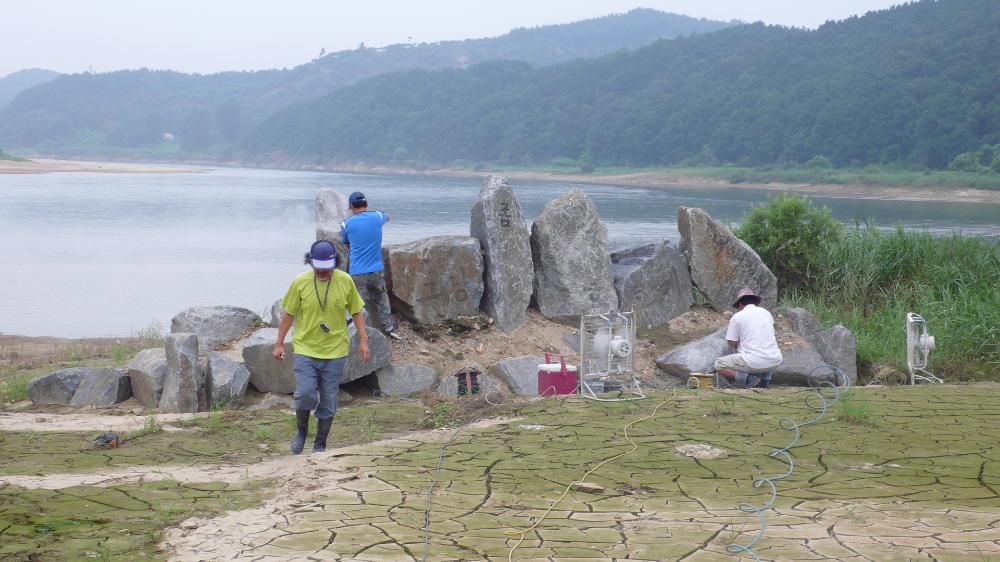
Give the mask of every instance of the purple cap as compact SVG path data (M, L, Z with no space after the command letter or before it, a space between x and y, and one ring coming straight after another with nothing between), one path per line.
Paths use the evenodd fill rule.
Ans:
M336 265L337 250L330 241L324 240L319 240L312 244L309 254L311 264L313 268L323 270L334 269Z

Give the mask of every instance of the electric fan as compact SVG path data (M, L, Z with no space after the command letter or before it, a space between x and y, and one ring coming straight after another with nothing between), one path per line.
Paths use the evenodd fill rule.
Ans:
M906 340L907 362L911 385L919 382L943 383L944 381L928 371L929 359L929 352L935 349L935 338L928 334L926 322L920 315L913 313L906 313Z
M581 315L580 339L580 351L581 365L579 390L582 397L603 401L634 400L645 398L640 388L633 369L633 352L635 337L635 320L633 312L622 312L612 311L606 314Z

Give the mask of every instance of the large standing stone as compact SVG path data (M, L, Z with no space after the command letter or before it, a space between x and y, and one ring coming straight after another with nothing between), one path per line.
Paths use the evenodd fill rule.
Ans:
M403 244L386 247L387 268L391 282L389 292L394 310L419 323L436 324L462 316L477 315L483 294L483 258L478 239L464 236L438 236Z
M488 368L488 372L502 380L517 394L523 396L538 396L538 365L546 363L544 357L528 355L504 359L495 363Z
M199 380L203 378L198 361L198 335L191 333L172 333L166 337L165 348L167 370L160 402L160 411L164 413L189 413L198 411L199 401Z
M762 297L762 305L773 311L777 301L777 282L775 277L752 248L734 235L728 228L708 215L703 209L680 207L678 213L678 226L681 236L680 249L687 259L693 283L708 299L713 308L720 311L731 309L737 294L741 289L749 287Z
M383 367L390 365L392 357L390 344L382 332L366 324L366 332L368 339L370 357L368 363L362 363L360 355L358 351L359 339L357 328L353 322L348 327L350 347L342 381L342 383L352 381L368 375Z
M130 378L130 382L133 395L140 404L148 408L158 408L162 394L167 368L165 348L152 348L140 351L125 367L126 372Z
M809 385L808 375L815 369L825 364L823 359L807 341L796 338L786 336L779 339L782 341L781 350L783 362L773 370L772 384L778 385L805 386ZM830 371L816 371L815 376L826 376Z
M614 289L610 258L607 248L607 231L593 203L581 189L574 189L545 205L532 225L530 241L535 274L534 287L534 300L543 316L575 325L580 321L579 316L584 314L605 313L618 308L618 300Z
M242 400L245 394L250 376L249 372L244 365L218 352L209 352L208 357L208 371L207 378L211 383L212 389L211 393L213 405L224 405L231 406L238 405Z
M856 339L853 333L843 325L838 324L827 330L818 333L807 339L820 355L825 363L840 368L854 384L857 379L857 358Z
M633 310L636 314L638 324L653 327L659 326L688 311L693 303L692 285L687 263L683 256L668 240L611 254L614 283L621 310Z
M351 215L348 198L336 190L329 188L318 189L316 197L316 209L315 213L316 229L316 239L321 240L325 239L333 243L340 257L339 268L348 272L349 255L347 246L342 242L341 231L341 225L344 220Z
M277 299L271 306L268 311L269 321L269 326L275 328L279 327L281 319L285 311L282 304L282 299Z
M62 369L33 379L27 383L26 390L28 398L36 405L51 404L68 404L84 378L95 370L89 367L77 367L75 368Z
M658 367L669 374L687 380L691 372L709 372L714 370L714 362L718 357L735 352L729 346L725 338L727 327L723 327L716 332L661 355L655 361Z
M208 307L193 307L185 310L175 316L171 322L171 333L193 333L197 335L201 348L205 351L214 350L224 343L240 337L245 332L254 325L262 323L261 319L256 313L244 308L229 306L212 306Z
M129 376L123 372L110 368L99 368L92 371L82 379L70 402L70 405L79 406L110 406L128 400L132 395Z
M282 394L290 394L294 392L295 386L295 380L293 366L293 350L290 336L284 341L285 358L281 360L273 358L273 351L278 332L277 328L264 328L254 332L244 343L242 352L244 363L250 374L249 384L262 393L272 392Z
M382 394L392 397L406 396L432 387L438 380L436 371L432 368L424 365L411 363L396 365L389 365L380 369L376 373L379 389Z
M527 321L527 310L533 290L534 271L532 261L529 234L519 203L512 188L502 176L493 175L487 179L471 212L470 236L479 239L484 259L484 289L482 309L495 319L495 324L501 331L512 332Z

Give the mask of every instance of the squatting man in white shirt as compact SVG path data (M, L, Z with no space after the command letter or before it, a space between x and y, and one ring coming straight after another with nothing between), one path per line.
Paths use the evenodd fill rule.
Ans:
M762 299L751 289L747 288L740 291L733 306L739 310L731 318L726 335L727 343L738 351L736 353L719 357L713 365L717 374L727 379L744 385L748 388L768 388L771 378L771 370L779 365L783 359L775 338L773 317L767 310L759 306Z

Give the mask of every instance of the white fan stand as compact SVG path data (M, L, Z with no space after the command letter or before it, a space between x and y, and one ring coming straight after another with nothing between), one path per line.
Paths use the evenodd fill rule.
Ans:
M906 314L907 356L907 364L910 376L910 384L914 385L920 382L943 384L943 380L931 373L928 369L930 351L935 349L935 338L928 334L925 320L919 315L911 312Z
M581 364L579 390L581 396L592 400L612 402L644 399L645 397L635 376L633 365L633 354L635 338L635 320L633 312L622 312L612 311L606 314L581 315L580 336L580 352ZM617 391L617 396L608 396Z

